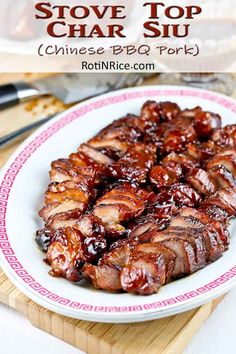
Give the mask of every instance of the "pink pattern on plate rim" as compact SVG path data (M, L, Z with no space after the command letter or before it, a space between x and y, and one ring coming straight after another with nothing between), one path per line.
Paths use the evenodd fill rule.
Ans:
M89 112L96 109L109 105L119 103L125 101L144 97L146 98L154 96L184 96L197 97L217 103L236 113L236 104L232 101L209 92L195 90L177 89L166 89L162 90L152 89L135 92L127 92L86 104L67 115L51 125L31 141L18 155L8 169L0 185L0 248L2 253L9 265L18 277L24 282L26 287L30 287L35 292L46 298L63 306L68 306L74 309L97 312L128 312L143 311L152 309L163 308L167 306L176 304L201 295L214 289L225 283L236 276L236 265L225 273L213 281L199 288L172 298L141 305L127 306L95 306L71 301L51 292L36 281L22 266L16 256L8 238L6 227L6 218L8 199L13 185L17 175L25 163L30 157L42 144L63 127Z

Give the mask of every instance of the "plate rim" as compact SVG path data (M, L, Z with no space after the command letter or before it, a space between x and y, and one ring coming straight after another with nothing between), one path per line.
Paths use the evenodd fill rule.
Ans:
M230 272L232 276L224 282L224 285L220 284L215 288L210 290L206 293L191 297L182 302L178 302L172 306L169 304L167 308L162 307L145 309L121 312L108 312L88 311L84 309L77 311L73 308L64 307L59 303L54 303L41 295L34 291L30 291L29 286L16 276L17 273L7 264L6 255L3 254L4 249L1 247L3 243L0 237L0 261L3 269L15 285L19 289L38 304L58 313L71 317L94 321L111 322L135 322L164 317L173 314L186 311L220 295L233 287L236 282L236 265L224 274L214 280L216 281ZM226 109L235 108L231 110L236 114L236 101L232 98L215 92L191 87L170 85L146 85L148 86L135 87L119 90L98 96L80 103L61 113L38 129L23 142L10 157L1 170L0 175L0 182L2 183L6 172L22 151L38 137L49 129L53 127L58 123L59 130L65 125L85 114L89 112L82 108L87 106L99 109L101 106L97 103L105 100L105 105L112 103L118 103L117 98L124 98L125 100L138 98L137 92L144 93L139 97L148 98L147 93L151 96L162 92L161 98L172 94L174 96L179 95L183 97L199 97L210 100L215 97L215 102L224 105ZM83 114L76 115L80 108ZM59 123L64 120L65 124L61 126ZM35 150L45 142L43 141ZM86 307L91 305L82 304ZM140 305L133 305L134 308ZM0 190L2 192L2 184ZM153 305L154 303L145 305ZM191 93L188 95L184 94Z

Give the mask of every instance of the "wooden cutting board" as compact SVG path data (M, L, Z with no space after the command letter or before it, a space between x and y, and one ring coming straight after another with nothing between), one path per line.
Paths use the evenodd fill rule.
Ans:
M221 298L200 307L200 308L177 315L162 319L134 324L108 324L89 322L76 320L56 314L36 304L20 292L11 282L0 269L0 302L1 302L20 312L28 318L33 325L55 336L89 354L181 354L188 343L221 300Z
M0 301L25 315L31 322L35 326L55 336L89 354L155 354L177 354L182 353L187 344L210 315L222 298L213 301L194 310L170 317L158 320L134 324L105 324L74 320L54 313L36 304L20 292L10 281L0 268ZM19 105L16 107L0 112L0 136L4 135L29 123L44 117L64 110L66 107L52 97L36 99L33 102ZM0 149L0 168L26 136L26 135ZM0 84L21 79L32 80L44 75L32 74L1 74L0 80ZM155 78L144 83L146 84L158 84Z

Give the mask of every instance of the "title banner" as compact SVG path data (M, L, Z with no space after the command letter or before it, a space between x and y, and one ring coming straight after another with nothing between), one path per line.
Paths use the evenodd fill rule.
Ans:
M234 0L168 0L162 1L126 0L85 0L53 0L49 1L27 0L0 0L0 59L1 72L111 72L229 72L236 71L236 4Z

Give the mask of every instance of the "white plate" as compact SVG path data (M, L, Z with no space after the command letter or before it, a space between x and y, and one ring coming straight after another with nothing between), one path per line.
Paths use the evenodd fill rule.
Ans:
M42 261L44 256L37 247L34 241L35 230L39 229L43 225L36 213L42 205L44 191L49 181L48 172L51 161L60 157L66 157L70 152L75 151L78 145L91 137L107 124L129 112L138 113L142 104L148 99L163 100L170 100L178 103L183 108L190 108L199 105L204 109L219 113L223 119L223 124L236 123L236 105L235 101L222 95L202 90L182 87L166 86L150 86L123 90L98 97L78 105L69 110L42 127L23 143L9 161L1 173L0 182L0 257L4 270L12 281L20 290L37 303L55 312L71 317L87 320L105 322L135 322L159 318L182 312L196 307L226 292L236 284L236 237L235 232L236 222L230 226L232 235L230 248L221 259L192 275L162 287L157 295L145 296L140 296L129 294L114 294L96 290L80 285L75 285L63 279L52 278L48 274L49 267Z

